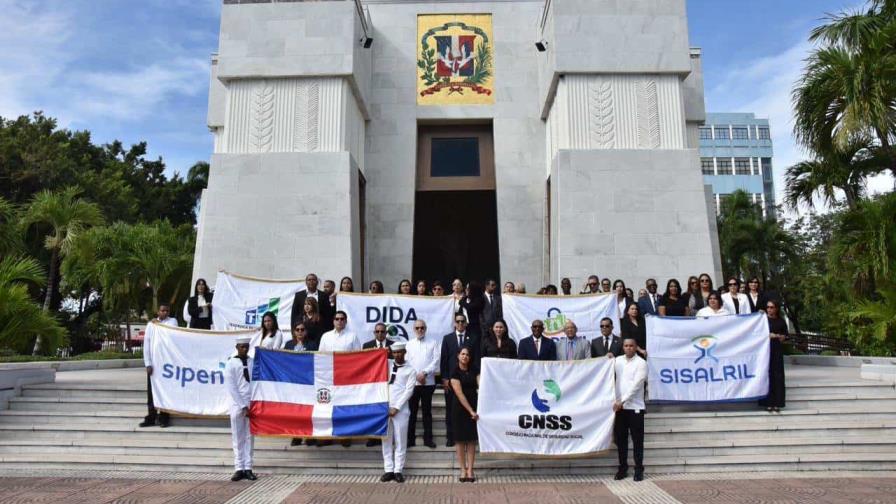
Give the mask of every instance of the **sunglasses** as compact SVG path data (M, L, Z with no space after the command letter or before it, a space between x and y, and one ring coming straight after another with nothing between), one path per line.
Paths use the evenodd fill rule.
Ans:
M306 331L306 328L304 327L297 327L293 330L298 331Z
M425 330L425 327L414 327L415 330L420 331Z
M385 333L387 331L383 330L374 330L374 333L378 333L377 334L381 333Z
M732 286L736 286L739 284L733 283L730 283L726 284L730 287Z
M612 328L612 325L601 324L600 327L603 328Z
M467 323L466 320L462 320L463 319L459 320L455 320L455 324L456 323L466 324Z
M333 321L344 321L347 319L344 317L334 317Z
M708 283L711 281L708 279L700 279L700 282L703 283Z
M534 329L542 329L545 327L542 325L532 325L531 328Z

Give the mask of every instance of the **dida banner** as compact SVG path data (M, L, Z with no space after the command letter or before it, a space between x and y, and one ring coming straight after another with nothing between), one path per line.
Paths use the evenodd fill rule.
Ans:
M383 323L387 326L388 337L393 340L407 340L414 335L413 327L416 320L426 321L428 336L440 338L453 330L454 302L450 296L437 297L389 294L369 294L341 292L337 294L337 309L347 312L347 329L357 334L360 341L367 341L373 337L373 331L377 323Z

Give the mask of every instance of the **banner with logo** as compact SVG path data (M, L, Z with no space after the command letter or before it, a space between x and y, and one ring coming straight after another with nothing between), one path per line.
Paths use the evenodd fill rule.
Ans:
M556 456L589 454L609 449L612 437L614 420L615 378L612 359L603 358L568 361L538 361L482 358L480 388L478 400L478 422L479 448L482 453L505 453Z
M439 337L453 331L454 302L450 296L440 297L407 295L347 293L337 293L337 309L347 312L347 328L357 334L362 343L372 338L375 325L381 322L386 324L389 338L393 340L406 340L413 335L413 328L415 320L425 320L427 327L427 334Z
M220 271L217 278L213 302L213 325L216 330L234 330L259 328L264 314L269 311L274 312L277 316L279 326L285 334L289 334L292 303L296 293L305 289L304 280L273 280L248 277Z
M531 334L531 326L534 319L543 320L545 327L545 335L557 338L564 336L564 326L568 320L573 320L578 329L577 334L590 340L600 335L599 322L603 317L610 317L614 323L614 334L619 334L619 323L618 308L614 295L543 296L536 295L502 294L503 314L508 325L509 335L518 342Z
M768 391L769 331L765 313L758 312L750 315L738 315L690 318L671 318L647 316L646 322L649 394L652 401L699 402L726 402L754 400L766 396Z
M231 331L208 331L173 327L153 322L147 325L143 352L150 352L153 369L151 380L155 407L168 411L193 415L228 415L229 399L225 384L224 368L228 359L235 353L236 338L252 334L256 341L260 336L260 331L251 330Z

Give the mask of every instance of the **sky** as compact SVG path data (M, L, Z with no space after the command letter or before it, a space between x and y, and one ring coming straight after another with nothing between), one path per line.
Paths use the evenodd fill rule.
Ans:
M127 145L147 141L151 158L162 156L171 171L185 173L195 162L209 159L213 142L206 126L209 56L216 51L221 0L0 0L0 116L10 118L40 110L58 119L61 127L90 130L96 143L105 143L118 139ZM793 143L790 92L810 48L806 35L828 13L862 5L861 0L688 0L690 44L702 48L707 112L751 112L770 120L775 156L777 200L781 201L784 168L806 157ZM892 189L892 179L882 178L869 184L876 190Z

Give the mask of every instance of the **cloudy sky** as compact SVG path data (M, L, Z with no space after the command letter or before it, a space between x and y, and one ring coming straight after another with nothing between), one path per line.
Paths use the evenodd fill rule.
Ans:
M104 143L118 138L127 144L147 140L152 157L162 156L172 171L184 172L197 160L207 160L213 146L205 125L209 55L216 50L221 0L0 0L0 116L12 117L38 110L57 118L63 127L91 130L95 141ZM777 191L780 196L782 169L804 157L791 139L790 91L810 46L806 41L808 32L828 13L862 5L860 0L688 0L691 45L702 47L707 110L717 112L753 112L770 120L774 143ZM875 180L873 188L892 189L891 180Z

